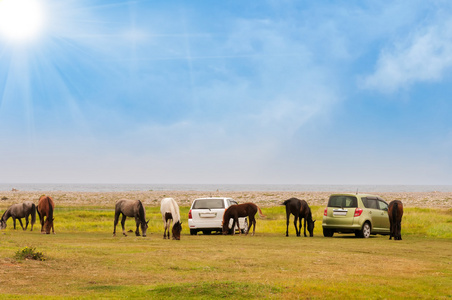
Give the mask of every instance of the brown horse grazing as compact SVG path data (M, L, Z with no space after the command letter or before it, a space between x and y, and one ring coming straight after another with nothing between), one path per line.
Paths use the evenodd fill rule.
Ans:
M115 207L115 211L114 228L113 236L116 236L116 227L119 219L119 215L122 214L122 218L121 223L124 237L126 235L124 225L125 225L126 217L134 217L136 222L136 230L135 232L136 236L140 236L139 228L141 225L142 235L145 238L147 230L149 221L146 222L145 215L145 210L143 205L140 200L130 200L122 199L117 202Z
M6 223L9 218L12 217L14 226L14 229L16 229L16 219L18 219L23 230L27 229L29 222L29 217L31 214L31 232L36 220L36 207L34 203L29 201L19 204L15 204L9 207L2 216L0 220L0 229L5 229L7 225ZM26 224L25 229L22 223L21 218L25 218Z
M389 203L388 212L389 219L390 223L390 241L394 236L394 240L402 240L401 233L401 222L403 214L403 203L399 200L394 200Z
M54 222L54 219L53 214L55 205L52 198L50 196L42 195L39 200L37 207L37 211L40 219L41 227L41 233L44 234L50 234L50 229L52 229L52 233L55 234L53 220Z
M290 198L281 204L286 206L286 236L289 236L288 233L290 214L294 214L294 224L296 231L296 235L299 236L301 235L301 220L304 219L304 235L306 238L306 224L311 238L313 236L313 232L315 224L315 220L312 220L312 215L311 210L309 206L305 200L301 200L296 198ZM299 225L297 228L297 221L298 220Z
M233 221L231 229L232 227L232 234L234 234L234 228L236 223L239 230L239 234L241 231L239 225L238 218L243 217L249 217L249 226L246 232L247 235L252 225L253 227L253 236L255 233L255 227L256 223L255 216L258 210L261 217L265 217L260 208L256 204L252 203L243 203L245 204L232 205L225 210L223 217L223 228L222 230L223 234L228 234L229 230L229 222L232 217Z

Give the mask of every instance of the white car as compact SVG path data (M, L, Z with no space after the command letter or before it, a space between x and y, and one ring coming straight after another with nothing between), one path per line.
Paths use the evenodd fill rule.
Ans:
M224 212L230 205L237 205L237 202L231 198L215 197L211 197L207 198L200 198L194 200L191 206L188 217L188 222L191 235L196 235L198 231L202 231L205 234L209 234L213 231L220 233L222 232L222 225ZM239 227L244 234L248 229L248 222L246 218L239 218ZM230 228L232 225L232 218L229 223ZM238 230L237 224L235 230Z

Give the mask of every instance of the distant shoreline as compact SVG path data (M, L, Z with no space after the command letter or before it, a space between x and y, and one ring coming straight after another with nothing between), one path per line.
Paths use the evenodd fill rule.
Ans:
M57 206L90 206L109 207L113 208L117 200L122 199L139 199L147 206L159 206L162 199L166 197L172 197L182 206L190 206L192 201L197 198L215 196L231 197L235 199L240 203L251 202L255 203L262 207L280 206L283 201L293 197L306 200L312 206L325 206L331 192L301 191L303 192L281 191L179 191L174 190L172 191L137 191L115 192L85 192L51 191L35 191L29 192L19 191L15 192L9 191L0 191L0 208L3 209L12 204L27 201L37 202L40 195L45 194L52 196ZM380 196L388 202L397 199L402 201L406 207L435 208L452 209L452 192L379 192L375 194ZM369 191L361 191L363 192L370 193Z
M452 185L365 185L309 184L77 184L39 183L0 183L0 192L5 192L14 190L18 191L33 192L118 192L173 191L214 192L218 191L223 192L244 192L248 191L265 192L349 192L376 193L422 192L452 192Z

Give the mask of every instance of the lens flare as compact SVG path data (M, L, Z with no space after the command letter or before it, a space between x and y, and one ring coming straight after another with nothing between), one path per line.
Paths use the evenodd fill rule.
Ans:
M39 0L0 0L0 35L4 38L15 41L23 41L36 38L43 29L44 21L44 14L42 4Z

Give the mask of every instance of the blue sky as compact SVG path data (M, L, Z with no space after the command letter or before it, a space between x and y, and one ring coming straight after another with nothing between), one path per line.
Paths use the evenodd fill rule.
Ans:
M42 30L32 39L22 42L0 35L0 183L238 183L359 184L452 184L452 4L448 1L136 1L41 0L44 21Z

